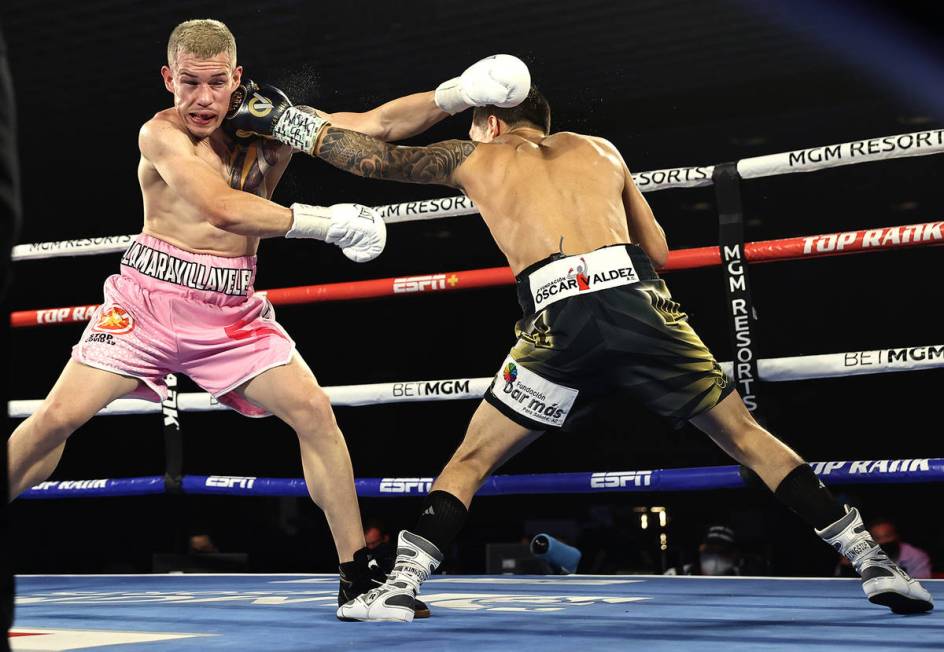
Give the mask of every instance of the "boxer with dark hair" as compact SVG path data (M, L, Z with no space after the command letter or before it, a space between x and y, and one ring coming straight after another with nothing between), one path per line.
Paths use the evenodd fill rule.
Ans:
M867 598L900 614L932 609L931 594L896 565L869 536L856 509L844 510L799 455L757 423L655 270L666 262L668 251L665 235L615 146L603 138L567 132L550 133L550 105L534 87L519 107L477 108L467 140L450 140L423 147L397 147L336 126L322 125L313 152L323 160L360 176L459 187L472 199L515 275L523 317L516 326L517 343L508 353L469 426L463 442L434 483L414 530L400 532L397 566L384 585L340 607L339 616L364 620L412 620L412 597L441 561L444 551L462 527L475 492L498 467L544 432L572 428L600 398L627 392L677 425L690 421L751 472L851 562L861 576Z

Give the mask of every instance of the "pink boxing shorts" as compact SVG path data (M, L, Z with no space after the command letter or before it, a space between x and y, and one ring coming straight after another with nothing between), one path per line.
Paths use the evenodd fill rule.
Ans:
M155 401L165 401L168 391L163 378L169 373L183 373L224 404L247 416L260 417L270 414L232 390L269 369L291 362L296 344L275 320L274 309L265 297L254 293L256 256L230 258L187 252L146 234L137 235L121 259L121 274L109 276L104 285L104 303L94 314L79 343L73 347L72 358L88 366L139 379L142 383L130 396Z

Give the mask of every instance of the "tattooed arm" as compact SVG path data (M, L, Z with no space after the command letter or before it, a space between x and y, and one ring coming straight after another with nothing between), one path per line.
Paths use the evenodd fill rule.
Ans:
M331 126L326 129L315 149L314 154L337 168L365 177L424 184L435 184L461 188L462 184L456 173L464 161L472 155L478 145L470 141L454 140L444 141L421 147L395 146L356 132Z
M339 128L347 129L371 136L384 141L399 141L423 133L449 115L437 107L434 100L434 93L432 91L404 96L385 103L366 112L339 112L329 113L304 106L295 107L329 120L331 124Z

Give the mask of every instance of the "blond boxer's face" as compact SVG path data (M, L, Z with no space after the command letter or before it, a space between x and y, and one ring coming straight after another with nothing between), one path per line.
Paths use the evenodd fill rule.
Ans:
M208 58L199 57L187 52L181 52L178 56L173 69L167 66L162 67L162 74L167 90L174 95L174 104L180 118L192 135L199 138L207 137L221 125L229 107L230 96L240 83L242 68L238 66L234 67L229 55L224 52Z

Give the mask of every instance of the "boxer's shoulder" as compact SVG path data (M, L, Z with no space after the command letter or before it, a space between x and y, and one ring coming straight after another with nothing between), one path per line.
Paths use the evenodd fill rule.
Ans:
M608 141L601 137L566 131L561 131L545 136L538 144L543 147L559 149L562 148L574 148L591 145L595 148L602 148L615 151L616 148Z
M171 130L186 134L186 129L175 109L169 108L156 113L142 125L141 130L142 132L146 131L150 133L159 133L165 130Z
M516 144L509 141L496 140L488 143L484 143L473 141L452 141L459 145L454 148L458 154L455 166L457 180L469 181L471 177L482 179L491 179L493 174L497 183L502 177L504 168L514 156L516 149Z
M142 153L146 156L150 152L168 147L192 145L192 140L173 108L156 113L150 120L143 124L139 131L138 143Z
M579 134L570 132L566 132L569 136L595 144L597 146L613 152L619 152L618 148L609 140L601 136Z

